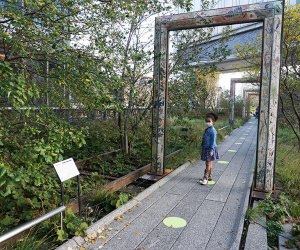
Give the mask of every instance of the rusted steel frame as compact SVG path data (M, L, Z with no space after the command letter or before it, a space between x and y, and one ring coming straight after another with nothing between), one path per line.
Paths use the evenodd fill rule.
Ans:
M233 79L231 79L230 88L230 99L229 104L230 108L229 123L231 130L233 129L234 125L234 117L235 101L235 88L236 84L234 80L233 82Z
M202 19L213 17L220 17L213 19L213 23L217 23L220 25L227 21L231 20L230 21L239 23L243 20L262 19L267 16L263 13L266 11L272 11L275 9L282 10L282 1L274 1L268 2L257 3L246 5L235 6L216 9L207 10L203 10L179 14L162 16L161 19L162 21L171 23L174 22L185 22L188 20L192 20L196 22ZM243 14L248 12L252 12L252 16ZM269 14L266 15L269 16ZM185 27L182 28L185 29Z
M270 190L270 183L273 183L273 179L274 169L270 169L270 165L274 168L275 148L276 126L278 99L278 91L280 71L280 49L283 7L282 1L269 2L205 11L201 11L176 15L166 16L156 18L155 33L155 49L154 72L154 91L153 114L152 165L152 171L160 174L164 168L164 152L165 132L166 102L165 95L167 88L167 77L166 64L167 56L166 58L167 51L168 31L175 30L180 30L239 23L264 21L264 50L262 58L262 89L261 94L266 100L261 107L261 111L263 119L259 119L259 137L257 149L259 148L257 160L258 164L255 177L256 181L256 188L266 190ZM268 111L270 102L274 106ZM266 151L270 143L271 150ZM269 125L273 128L269 131ZM265 173L268 177L265 181ZM265 164L269 164L267 168ZM162 103L162 105L157 104Z
M76 166L80 169L82 169L87 162L97 158L101 158L108 155L113 154L114 154L120 151L120 149L116 149L118 150L115 150L103 153L96 156L90 157L85 159L79 160L75 162Z
M235 101L235 94L236 84L239 83L244 83L261 82L257 79L253 79L241 78L231 78L230 87L230 99L229 103L230 107L229 122L231 129L233 129L234 125L234 119Z
M159 18L155 18L155 38L154 57L153 98L152 123L152 153L151 174L164 175L165 147L166 109L167 92L168 62L168 51L169 35L168 31L161 22Z
M278 100L279 90L279 84L281 68L281 44L282 22L282 13L275 12L273 17L266 18L264 24L264 37L263 52L262 75L262 83L260 97L260 107L257 152L254 190L259 191L272 191L274 187L275 150L276 139L277 121Z
M247 103L250 103L250 97L251 95L258 96L259 96L259 90L244 90L243 93L243 109L242 118L246 118L247 115L246 115L246 109ZM248 114L249 114L249 110L248 108L247 113Z
M199 11L168 16L164 16L160 18L162 23L164 23L167 29L172 31L176 30L191 29L223 25L227 25L241 23L245 23L263 21L267 17L273 12L274 7L272 4L276 5L281 1L277 1L268 4L271 8L264 8L267 4L265 3L261 3L249 5L245 5L205 11Z

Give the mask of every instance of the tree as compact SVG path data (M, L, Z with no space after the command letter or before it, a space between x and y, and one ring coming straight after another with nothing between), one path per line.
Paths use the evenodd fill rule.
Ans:
M141 99L137 93L146 73L151 71L153 56L153 45L150 37L145 44L141 40L145 22L151 16L171 9L161 1L140 0L132 1L125 0L115 1L75 0L49 0L31 1L5 0L0 10L0 40L0 116L0 194L3 205L0 209L0 216L6 218L0 222L0 230L32 218L56 206L59 202L57 192L59 188L56 176L47 166L64 158L67 150L78 148L85 144L85 140L88 130L84 127L73 122L75 116L84 118L97 110L113 109L122 113L128 108L130 114L121 119L120 132L123 142L129 127L134 132L139 120L143 120L144 112L137 118L132 115L134 108L139 105L148 106L147 111L152 110L148 100L141 104ZM189 8L192 1L173 1L183 7Z
M284 25L282 44L282 64L280 86L280 94L279 98L280 102L280 110L285 121L285 123L289 125L298 141L299 148L300 150L300 86L299 82L300 78L300 34L300 28L298 24L300 20L300 4L293 6L287 6L285 10ZM237 52L238 56L252 63L252 67L248 74L255 79L259 77L260 68L261 40L254 44L248 44L237 46Z
M133 70L136 78L142 73L132 67L133 61L141 64L149 59L151 54L146 57L142 47L132 47L131 41L124 36L129 29L122 29L121 24L132 24L130 36L138 35L135 31L135 23L141 23L139 16L143 17L143 13L152 13L160 10L161 3L149 1L97 1L92 0L60 1L45 0L37 1L23 1L9 0L1 7L0 34L1 41L0 84L1 105L0 134L0 194L3 205L0 210L0 216L6 219L0 222L0 231L12 225L32 218L46 210L56 207L59 202L57 192L59 188L56 177L53 172L48 170L48 165L63 159L67 150L80 147L84 144L87 131L85 127L77 126L72 121L76 112L78 116L85 116L96 110L103 110L110 108L121 110L123 103L119 96L120 91L128 82ZM129 46L123 46L123 41L130 41Z

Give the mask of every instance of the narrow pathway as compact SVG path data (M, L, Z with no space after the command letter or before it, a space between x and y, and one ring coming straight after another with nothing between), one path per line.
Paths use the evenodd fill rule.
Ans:
M134 207L126 212L122 217L117 218L108 225L105 234L94 242L84 244L85 249L104 249L115 250L144 249L155 250L180 249L184 250L201 249L209 249L213 250L220 249L238 249L240 242L253 174L254 160L256 148L257 121L252 119L243 126L236 130L219 145L219 149L221 157L220 162L214 162L213 179L217 182L213 185L202 186L197 182L203 173L204 162L198 161L192 164L158 188ZM163 223L163 219L170 216L180 217L186 220L187 226L179 228L170 228Z

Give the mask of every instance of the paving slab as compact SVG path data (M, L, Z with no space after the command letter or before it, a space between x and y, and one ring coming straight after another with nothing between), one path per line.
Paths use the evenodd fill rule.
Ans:
M115 219L111 216L105 220L105 227L101 237L97 237L92 243L88 242L80 245L89 250L99 249L123 250L132 249L147 250L158 249L182 249L186 250L199 249L238 249L245 213L247 207L250 188L253 177L253 161L256 150L256 134L257 126L255 120L235 130L223 142L218 145L222 162L228 160L228 164L213 163L213 177L216 185L201 186L198 181L202 177L205 166L204 162L198 161L186 167L165 181L161 180L157 182L155 188L146 189L128 205L128 210L122 211L122 215ZM164 218L174 216L185 219L187 223L186 227L176 228L167 227L163 222ZM104 225L101 220L89 228L89 233L99 230L99 225ZM70 249L79 249L77 244ZM227 150L236 150L236 152L231 152ZM144 191L148 194L143 195Z
M268 248L267 236L266 223L266 218L264 217L260 217L257 223L253 223L251 222L248 227L247 235L244 249L247 250L253 250L251 249L260 250L264 250ZM255 207L259 204L256 200L253 205L253 207ZM279 249L281 249L280 246Z
M205 200L194 215L184 231L180 235L171 248L172 249L179 249L183 250L190 249L188 250L197 249L206 249L206 246L210 239L211 235L218 220L220 214L223 208L224 204L223 202Z

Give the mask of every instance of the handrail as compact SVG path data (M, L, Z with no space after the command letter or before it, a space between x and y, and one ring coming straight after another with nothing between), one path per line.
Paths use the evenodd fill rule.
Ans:
M24 224L17 227L0 236L0 244L9 239L32 227L33 226L38 224L45 220L50 218L57 214L58 214L66 210L66 206L61 206L29 222L24 223ZM120 182L120 180L124 183L126 181L128 182L127 184L140 177L141 173L145 174L145 173L149 172L150 168L151 168L151 164L147 164L146 166L139 168L132 172L118 179L107 184L105 189L103 190L110 190L113 183ZM166 158L168 158L172 157L177 154L182 150L180 149L174 152L173 152L166 156ZM132 177L130 181L127 180L133 173L137 176L133 177ZM115 152L119 151L120 150L116 150ZM125 181L123 179L127 179ZM110 153L112 152L107 152Z
M38 224L45 220L50 218L57 214L58 214L64 211L66 208L65 206L61 206L33 220L29 222L24 223L24 224L17 227L0 236L0 243L1 243L18 234L28 229L33 226Z

